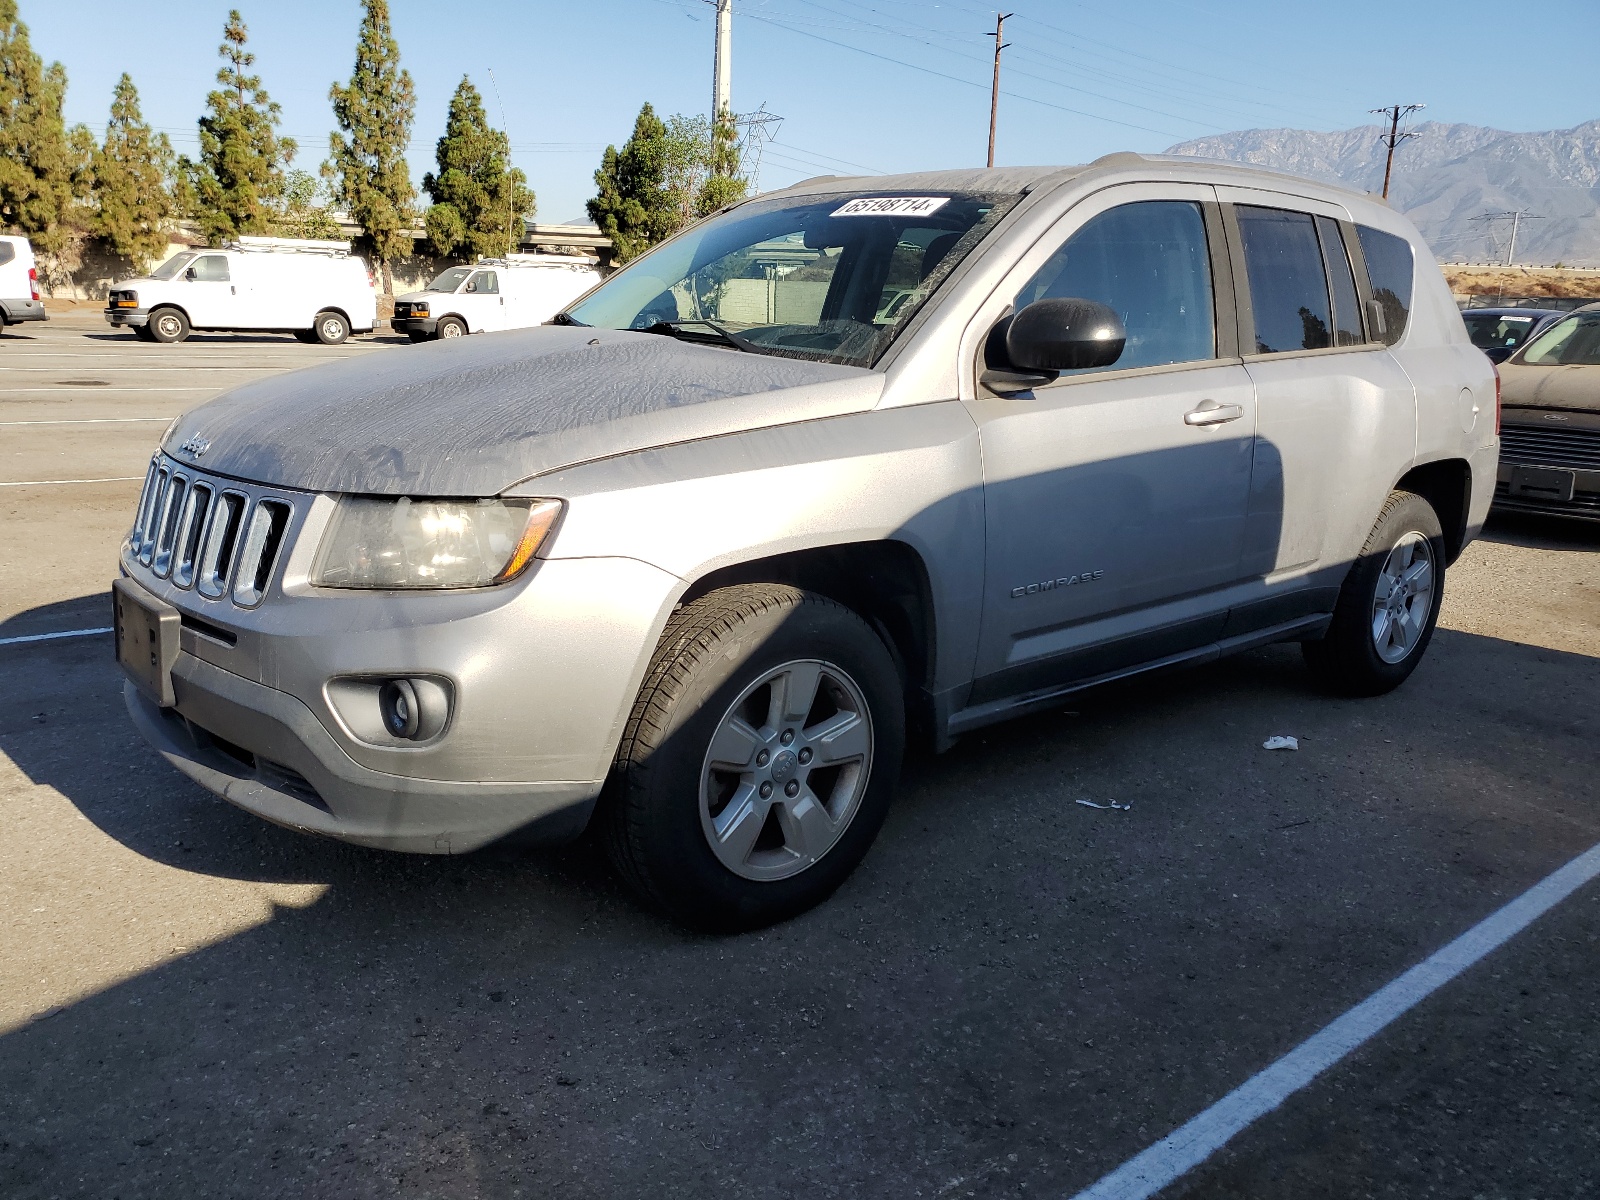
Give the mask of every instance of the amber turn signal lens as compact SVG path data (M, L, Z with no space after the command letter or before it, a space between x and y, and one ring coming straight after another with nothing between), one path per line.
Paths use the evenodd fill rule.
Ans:
M529 511L528 522L513 554L495 580L497 584L513 579L525 570L548 535L561 511L562 505L559 500L542 500L534 503Z

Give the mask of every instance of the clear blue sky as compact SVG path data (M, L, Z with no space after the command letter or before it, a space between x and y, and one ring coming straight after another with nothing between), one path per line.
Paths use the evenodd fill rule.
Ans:
M1600 115L1600 91L1589 55L1600 40L1600 3L1566 0L1514 10L1477 0L1419 0L1312 5L1301 0L1123 1L1010 0L997 162L1071 164L1119 149L1158 151L1179 140L1232 129L1283 126L1336 130L1367 122L1366 110L1390 102L1426 101L1425 118L1522 130L1570 127ZM704 113L710 105L713 20L706 0L390 0L403 60L417 83L418 113L408 160L417 179L430 167L450 94L463 73L471 76L500 120L488 69L497 79L517 160L537 192L540 220L580 217L604 144L624 141L642 101L662 112ZM818 174L982 164L986 139L994 9L974 0L734 0L733 96L740 113L762 107L785 118L760 170L763 190ZM116 77L127 69L140 90L147 119L169 133L179 151L196 152L195 124L219 63L215 53L228 8L241 8L264 83L283 108L283 130L301 141L298 165L313 170L326 153L329 83L349 76L361 6L356 0L174 0L156 6L112 0L18 0L39 52L64 64L69 74L68 117L101 130Z

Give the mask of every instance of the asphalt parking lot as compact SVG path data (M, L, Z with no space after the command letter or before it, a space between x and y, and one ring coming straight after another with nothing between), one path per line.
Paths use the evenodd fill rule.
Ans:
M1085 695L1064 710L989 730L939 757L918 751L877 847L832 902L785 926L729 939L687 934L636 908L591 848L423 860L310 840L262 823L192 786L144 746L125 717L107 635L0 644L0 1195L7 1197L850 1197L1075 1196L1600 839L1600 526L1497 520L1448 575L1444 615L1428 658L1402 690L1374 701L1334 700L1312 690L1292 646ZM1600 1191L1600 884L1589 884L1399 1019L1160 1194L1166 1197L1577 1198ZM408 351L381 337L329 349L274 337L202 336L178 347L142 344L87 313L0 337L0 640L105 626L107 589L150 451L171 416L232 384L336 356ZM1262 750L1275 733L1300 737L1298 753Z

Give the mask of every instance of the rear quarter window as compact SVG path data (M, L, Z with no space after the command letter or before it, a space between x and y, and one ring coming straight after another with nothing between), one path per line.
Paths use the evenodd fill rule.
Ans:
M1413 296L1414 261L1411 245L1406 239L1358 224L1357 231L1373 295L1383 312L1385 329L1374 332L1379 340L1391 346L1405 333Z

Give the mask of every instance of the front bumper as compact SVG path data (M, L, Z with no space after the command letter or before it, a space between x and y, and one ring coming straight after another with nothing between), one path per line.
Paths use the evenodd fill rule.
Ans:
M145 308L117 308L109 307L103 310L106 319L112 327L135 327L147 325L149 318L149 310Z
M540 560L522 579L500 588L424 594L334 591L307 586L300 571L316 542L316 521L284 570L293 582L273 585L259 608L245 609L154 577L123 548L123 574L140 589L176 608L181 618L169 709L162 709L131 681L125 688L126 705L140 731L177 769L224 798L275 823L368 846L422 853L462 853L513 835L520 842L560 842L581 832L602 787L646 666L681 580L632 559ZM383 733L367 681L416 676L448 681L452 704L446 730L430 740L406 743Z
M408 334L420 334L431 336L436 333L439 319L431 317L397 317L390 320L390 325L396 332Z
M28 299L7 300L0 301L0 309L3 309L4 323L8 324L43 321L49 320L43 301Z

